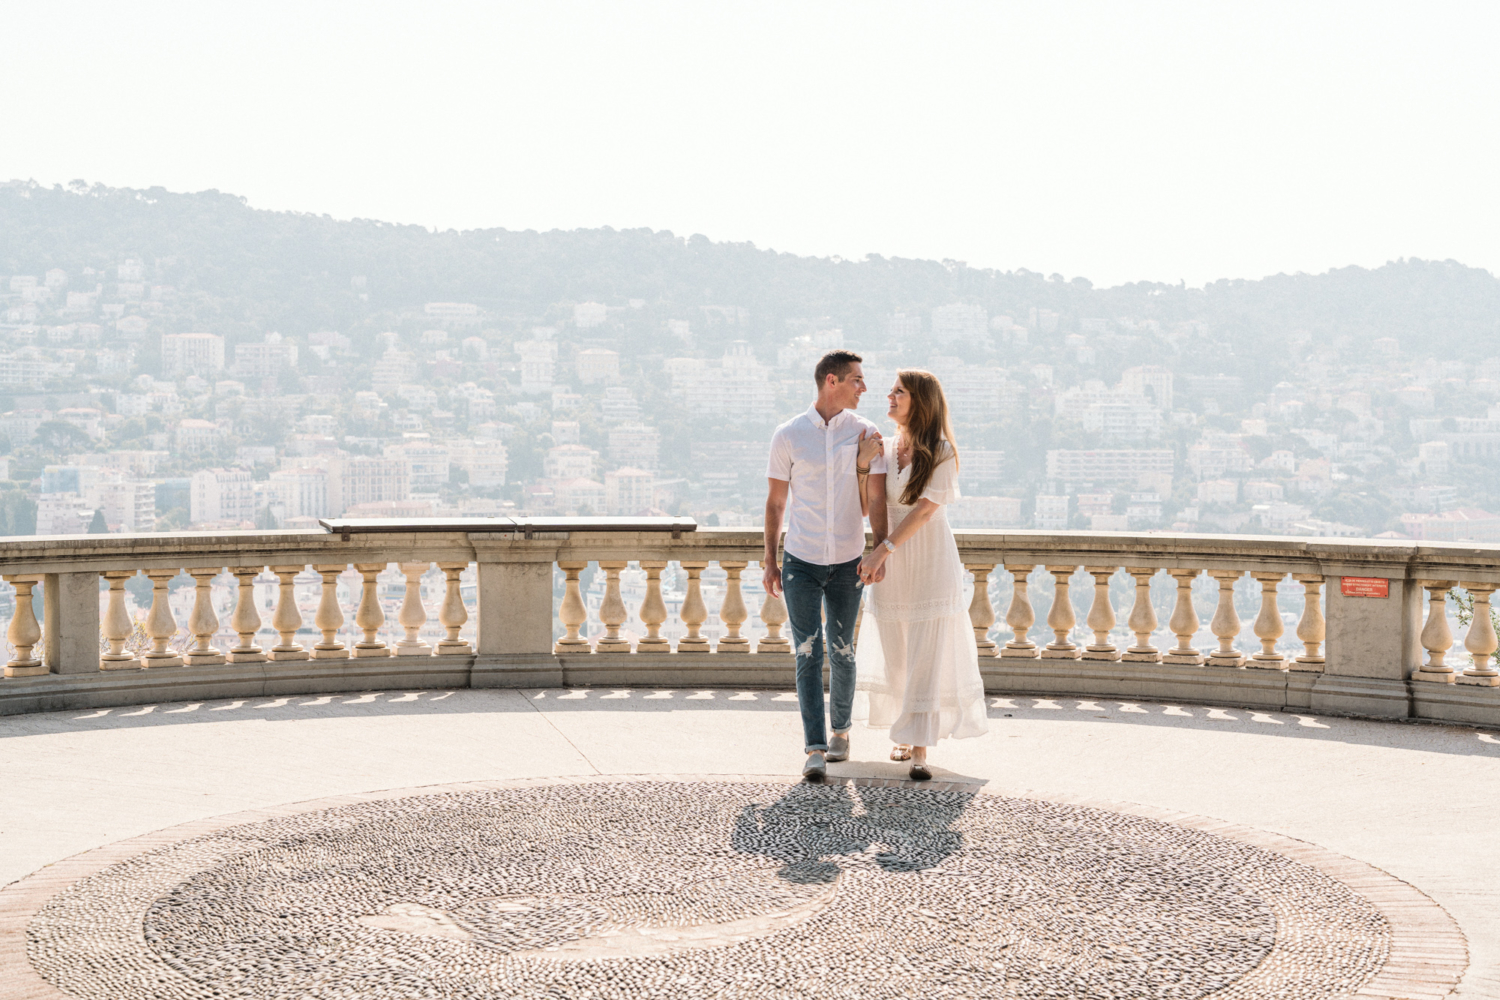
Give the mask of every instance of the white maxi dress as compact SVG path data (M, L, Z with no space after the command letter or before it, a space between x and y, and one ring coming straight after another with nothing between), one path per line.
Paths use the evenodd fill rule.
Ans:
M934 517L886 559L884 580L866 587L866 602L856 650L857 683L854 716L872 728L888 728L893 743L932 747L942 738L971 738L987 732L986 702L978 665L974 633L967 609L966 576L946 514L946 505L959 497L955 461L940 461L921 497L941 505ZM893 533L914 508L899 503L911 469L898 470L894 435L886 439L886 495L888 530Z

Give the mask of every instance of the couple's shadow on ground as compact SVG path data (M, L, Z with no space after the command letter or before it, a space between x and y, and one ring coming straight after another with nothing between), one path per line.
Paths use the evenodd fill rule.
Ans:
M890 874L924 871L941 864L964 847L964 834L952 827L974 801L976 786L959 790L916 783L894 786L868 784L859 780L832 776L820 782L803 782L789 786L781 796L767 803L750 803L739 812L731 837L731 846L742 853L767 857L783 862L778 875L788 882L805 884L833 882L846 868L837 859L863 858Z

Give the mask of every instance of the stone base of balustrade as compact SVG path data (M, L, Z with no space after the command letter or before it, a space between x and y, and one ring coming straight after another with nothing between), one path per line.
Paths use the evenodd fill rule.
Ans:
M1207 657L1207 665L1234 668L1239 668L1246 665L1246 657L1242 654L1223 654L1216 652Z
M1071 649L1059 649L1043 648L1040 653L1040 658L1048 660L1066 660L1073 661L1079 658L1080 652L1077 648Z
M263 651L249 652L238 652L231 650L225 654L228 662L232 664L241 663L263 663L269 661L267 656Z
M127 657L119 659L110 659L107 654L101 657L100 669L104 671L125 670L139 670L142 666L139 660L133 657ZM47 672L44 667L42 672Z
M1039 658L1028 661L1002 657L980 660L980 669L987 691L993 694L1121 698L1364 717L1397 718L1415 717L1479 723L1500 727L1500 688L1462 688L1457 685L1418 685L1413 699L1404 680L1352 677L1285 670L1252 670L1211 664L1142 663L1077 660L1065 665Z
M311 651L311 658L321 660L342 660L350 658L350 652L347 648L329 649L321 649L314 647Z
M1205 664L1205 658L1199 654L1178 654L1164 653L1161 658L1161 663L1189 666L1201 666Z
M1411 681L1426 683L1446 684L1450 685L1456 682L1456 673L1452 671L1430 671L1418 669L1411 676Z
M795 658L789 650L781 653L718 653L714 652L601 654L586 652L560 655L532 654L495 655L481 654L476 657L471 679L473 687L587 687L591 686L697 688L730 687L791 689L795 679Z
M1458 723L1500 728L1500 688L1443 683L1412 683L1411 688L1411 703L1413 716L1420 719Z
M718 687L791 688L795 682L795 657L789 652L782 654L721 653L707 651L663 654L632 654L628 656L572 655L558 657L562 685L567 687L611 685L623 687Z
M1500 674L1477 674L1466 672L1458 675L1457 684L1485 687L1500 687Z
M312 658L306 649L286 650L279 650L273 649L266 654L270 660L279 662L283 661L306 660Z
M3 676L10 677L19 677L36 676L48 673L50 669L43 663L37 662L30 665L6 665Z
M161 656L154 656L148 653L143 655L141 659L142 668L161 668L180 667L184 665L183 658L179 655L173 654Z
M602 656L596 654L451 655L239 662L176 670L145 670L138 661L114 661L130 667L79 674L45 674L0 680L0 715L165 703L356 691L585 686L793 689L796 659L788 652L742 655L654 653ZM1296 670L1249 670L1208 665L1075 660L1062 662L1034 657L983 657L978 663L988 691L994 694L1099 697L1384 718L1411 718L1500 728L1500 687L1343 676Z
M1300 675L1311 679L1307 707L1312 711L1330 714L1392 718L1406 718L1410 712L1410 688L1405 680L1324 674Z
M469 687L474 657L447 656L387 657L376 659L315 660L243 662L167 671L138 669L102 671L84 674L54 674L0 681L0 715L168 703L327 693L391 690L439 690Z
M1287 670L1287 662L1285 657L1265 657L1257 653L1246 659L1244 665L1251 668L1274 670Z
M1033 660L1039 658L1040 652L1039 647L1013 647L1007 646L1002 648L999 655L1000 659Z
M473 655L474 650L469 642L444 640L439 642L435 650L435 655L444 656L458 655L463 656Z
M1086 648L1082 653L1080 659L1089 661L1104 662L1112 662L1121 660L1121 653L1116 650L1095 650Z
M1046 696L1113 697L1151 701L1175 701L1194 704L1238 705L1279 710L1287 706L1287 686L1282 672L1250 672L1236 668L1140 662L1074 660L1065 664L1046 659L1022 660L997 658L980 661L980 672L988 692L995 694L1016 694Z
M387 646L363 647L356 645L352 651L353 658L388 658L393 655L393 651Z
M227 662L223 654L215 652L216 653L190 653L184 654L185 665L191 667L222 665Z
M1127 651L1121 657L1123 662L1140 663L1158 663L1162 662L1162 654L1157 651L1139 653Z
M1325 670L1326 660L1321 657L1314 659L1310 659L1302 657L1297 657L1288 662L1287 667L1289 671L1320 673Z

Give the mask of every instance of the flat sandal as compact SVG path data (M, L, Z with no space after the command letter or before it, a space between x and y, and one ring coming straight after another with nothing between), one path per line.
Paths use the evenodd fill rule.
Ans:
M912 745L897 744L893 746L890 756L891 760L897 762L904 762L910 760L912 755Z

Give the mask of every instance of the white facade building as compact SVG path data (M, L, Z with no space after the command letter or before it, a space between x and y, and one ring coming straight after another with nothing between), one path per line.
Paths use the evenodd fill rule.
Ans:
M517 343L515 349L520 358L521 392L529 394L551 394L556 365L557 345L552 340L531 340Z
M574 323L577 328L584 329L603 325L607 320L607 308L603 303L589 302L576 304L573 308Z
M479 438L454 440L446 442L449 449L451 465L467 472L469 486L481 488L492 488L505 486L508 467L508 453L503 442L495 439Z
M611 462L618 465L653 471L659 467L659 456L660 434L654 428L642 423L624 423L609 430L608 456Z
M272 493L283 508L285 517L307 517L322 518L330 516L329 501L329 474L326 469L312 466L276 470L270 474L269 481Z
M967 343L986 345L990 343L987 311L983 306L955 303L932 309L930 334L933 342L938 345L956 341Z
M546 478L557 480L593 479L597 452L578 444L557 445L549 449L544 460L544 474Z
M205 376L222 371L225 365L225 342L223 337L207 333L178 333L162 335L160 342L161 360L163 373L169 377L192 374Z
M254 498L255 484L249 470L214 468L197 471L192 476L190 482L190 520L194 523L227 521L232 522L253 521L255 514Z
M652 508L655 478L653 473L647 470L626 467L607 473L604 478L606 513L619 516L639 515Z

